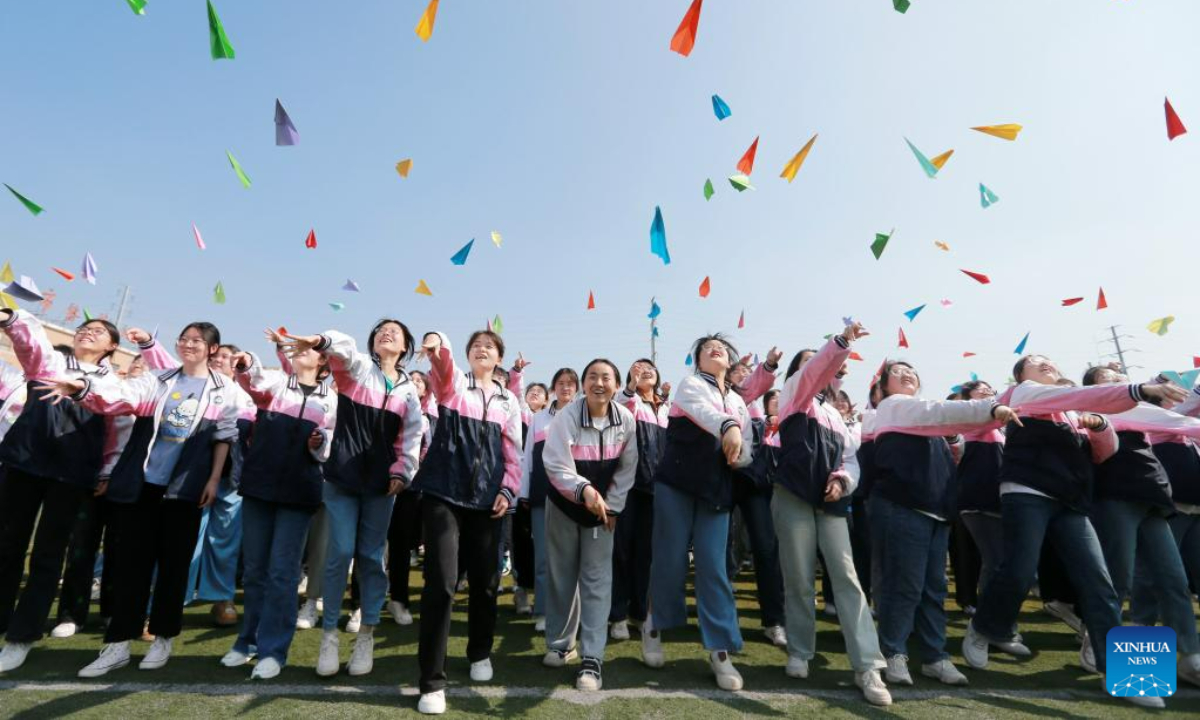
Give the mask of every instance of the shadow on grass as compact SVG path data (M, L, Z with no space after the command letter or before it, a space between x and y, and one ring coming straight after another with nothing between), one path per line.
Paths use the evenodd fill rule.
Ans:
M104 692L88 693L73 693L50 699L40 703L35 707L20 711L8 716L12 720L40 720L44 718L60 718L84 711L93 711L105 705L132 695L134 693Z

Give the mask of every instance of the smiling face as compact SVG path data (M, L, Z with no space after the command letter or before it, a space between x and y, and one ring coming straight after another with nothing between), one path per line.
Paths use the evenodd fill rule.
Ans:
M230 347L226 346L221 346L217 350L209 359L209 368L228 377L233 377L233 368L230 361L234 353Z
M498 345L489 334L479 334L471 342L467 350L468 360L474 374L478 377L492 374L502 358Z
M883 388L887 395L906 395L911 396L916 395L920 388L919 378L913 368L900 364L893 364L889 369L883 381L885 384Z
M849 398L843 394L839 394L833 401L833 405L842 416L845 417L849 416L852 408Z
M293 369L297 372L304 372L312 370L318 370L327 363L324 355L312 349L307 349L302 352L295 354L291 359ZM218 351L218 356L221 352L222 351Z
M419 372L410 373L410 379L416 388L418 397L423 399L428 391L424 374Z
M733 367L729 372L729 379L732 384L739 387L743 381L750 376L752 371L749 366L739 361Z
M76 356L103 356L115 351L118 346L118 341L114 340L108 328L102 321L90 321L81 326L75 331L73 339L73 351Z
M1056 365L1046 357L1038 355L1031 355L1026 360L1020 376L1015 379L1019 382L1030 380L1041 384L1056 385L1062 377Z
M981 382L980 384L969 392L968 400L989 399L995 397L996 393L992 387L986 383Z
M605 361L593 361L585 370L583 381L584 394L593 408L606 404L612 399L618 388L617 370Z
M176 344L176 354L184 364L196 364L207 363L210 356L218 350L218 344L208 342L202 332L197 328L189 326L179 337Z
M698 365L700 371L716 376L726 372L730 369L732 360L730 354L728 345L720 339L709 339L702 344L699 349L699 360Z
M375 333L372 348L373 352L377 355L402 356L407 352L406 340L404 330L398 323L386 322L381 325Z
M562 408L572 400L578 391L578 385L572 377L565 373L563 373L554 381L553 390L557 407Z
M1101 385L1127 382L1127 378L1111 368L1099 368L1094 374L1093 379L1093 384Z
M630 377L634 383L637 391L643 394L647 394L653 391L657 388L659 380L659 376L657 371L654 366L646 362L640 361L634 363L630 370Z
M526 403L531 412L537 413L546 406L548 399L545 389L539 385L529 387L525 395Z

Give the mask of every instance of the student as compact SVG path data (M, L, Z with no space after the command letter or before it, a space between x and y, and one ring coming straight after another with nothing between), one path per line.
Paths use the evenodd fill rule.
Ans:
M106 419L72 403L58 404L38 398L31 390L0 444L0 465L3 475L0 486L0 630L7 633L0 655L0 673L17 669L23 664L33 644L41 638L56 594L65 554L78 510L95 493L103 494L108 486L98 481L107 453L110 458L114 450L115 434L106 430ZM55 350L39 320L27 311L2 309L0 313L0 330L8 336L27 384L59 378L104 378L110 371L106 361L120 344L116 327L104 320L90 320L77 327L69 356ZM10 417L18 400L18 375L9 369L5 377L4 417ZM33 542L28 561L29 574L23 589L21 585L31 538ZM0 417L0 428L8 421Z
M240 385L258 407L253 440L241 471L239 490L242 499L245 612L238 639L220 662L227 667L245 666L254 654L258 659L250 679L271 679L278 675L287 658L296 623L301 554L311 518L323 501L322 463L329 458L338 400L328 376L322 381L317 379L327 360L312 348L291 357L292 374L264 369L257 355L241 351L228 360ZM277 342L285 339L270 330L267 337Z
M730 653L741 650L742 642L733 593L726 566L726 552L732 502L733 471L751 463L750 418L743 398L728 384L727 375L737 357L736 349L720 334L701 337L693 347L694 373L680 382L670 412L664 454L655 477L653 549L649 614L642 633L642 659L648 667L663 666L662 631L686 625L685 581L687 576L689 547L693 549L696 592L702 643L709 652L709 663L721 690L740 691L744 681L730 660Z
M610 637L615 640L629 640L629 624L642 627L647 615L653 544L646 540L653 537L654 476L665 446L669 406L665 399L658 369L650 359L636 360L626 374L625 389L614 398L633 414L636 424L638 463L633 487L626 497L622 522L618 523L614 535L612 604L610 614Z
M887 659L886 678L889 683L913 685L908 669L907 638L915 631L922 663L921 674L948 685L967 685L969 680L952 664L945 648L946 618L944 603L947 592L945 567L948 549L949 521L955 516L957 491L954 461L945 436L1013 420L1016 416L1012 410L989 399L962 401L927 400L917 397L921 384L916 370L907 362L889 361L882 370L880 384L883 399L875 412L875 454L876 476L870 510L873 531L887 539L882 543L882 583L876 600L879 618L878 633L882 651Z
M876 615L878 594L881 583L882 534L872 531L869 511L871 494L877 475L875 463L875 411L882 399L880 388L880 378L876 376L869 388L867 403L861 414L860 427L860 443L855 454L860 476L859 484L852 496L852 509L851 542L857 544L854 552L856 573L861 578L866 578L863 591L872 603L872 615Z
M19 368L0 361L0 442L21 413L25 402L27 385L24 374Z
M136 418L110 479L106 497L111 501L110 532L114 535L115 547L114 611L100 656L77 673L82 678L98 677L130 663L130 641L142 635L152 584L154 601L148 630L156 639L138 667L147 671L165 666L181 629L188 565L197 541L201 512L214 501L230 443L236 439L236 404L229 380L209 369L209 360L220 344L219 329L207 322L194 322L184 327L175 346L182 364L179 368L150 372L138 378L122 380L110 376L42 383L41 388L57 403L68 397L90 411L108 415L132 415Z
M547 652L559 656L571 650L579 633L582 659L575 688L588 692L602 689L602 671L611 603L613 559L613 532L635 478L638 461L637 436L633 414L612 399L619 388L619 370L605 358L591 361L583 371L583 395L565 407L550 425L542 455L551 486L546 507L547 577Z
M787 647L787 637L785 629L784 582L780 565L780 550L771 513L772 483L768 471L769 458L763 450L765 435L765 416L760 397L772 387L782 352L772 346L765 361L750 371L748 355L730 370L730 382L746 403L751 419L751 454L754 459L746 468L734 471L733 505L740 513L742 525L748 536L753 557L757 596L761 612L761 623L766 639L777 647ZM733 538L730 536L727 554L727 569L732 583L737 573L738 565L733 548Z
M856 450L840 412L825 398L831 385L844 370L852 342L868 333L859 323L852 323L817 351L800 351L789 365L779 403L780 450L775 479L778 486L770 506L778 533L786 586L788 634L786 675L795 678L808 678L810 660L815 656L816 626L814 588L818 546L823 553L838 602L840 623L856 683L869 703L887 707L893 700L878 671L886 667L867 602L854 569L847 519L850 499L858 480L856 463L848 462Z
M1117 439L1110 422L1096 413L1117 413L1134 408L1141 399L1177 402L1185 396L1177 387L1129 384L1077 388L1057 386L1061 376L1056 365L1043 355L1027 355L1018 360L1012 372L1019 384L1010 392L1009 403L1020 410L1021 420L1008 425L1000 483L1004 549L1001 563L984 589L976 615L970 623L963 641L963 654L969 666L980 669L987 667L989 640L1007 640L1033 580L1043 542L1047 539L1057 547L1079 596L1081 615L1088 628L1097 670L1103 673L1107 630L1120 625L1120 600L1113 587L1097 536L1087 516L1091 504L1094 462L1102 462L1115 454ZM1166 704L1158 697L1132 696L1126 700L1146 707L1162 707Z
M467 564L469 587L467 656L473 682L489 682L494 674L490 658L494 638L497 588L499 583L498 550L502 520L515 500L520 484L521 415L518 399L493 379L493 371L504 357L504 341L492 331L475 331L467 342L468 373L459 372L445 335L427 336L422 348L431 363L430 377L440 408L432 445L414 486L422 493L422 517L425 551L425 584L422 595L419 650L420 690L419 712L436 715L445 712L446 658L452 605L459 572L460 547Z
M361 595L361 619L347 671L352 676L366 675L373 669L374 634L388 591L383 555L395 496L409 487L417 471L423 421L416 389L403 368L414 352L414 338L405 323L389 318L378 321L367 336L368 353L360 351L352 337L333 330L314 336L284 335L290 358L313 349L325 355L338 390L338 414L329 458L324 467L323 499L328 523L329 540L323 578L323 634L315 672L322 677L336 675L339 669L339 639L337 627L349 564L354 558Z
M420 494L412 489L402 491L396 496L388 531L388 571L389 593L388 611L398 625L412 625L413 619L410 608L410 556L420 545ZM429 405L437 406L428 384L428 377L424 372L413 370L409 374L422 409L422 427L420 457L423 461L432 440L432 427L427 409Z
M513 547L513 571L516 578L517 586L514 590L514 608L517 615L531 615L533 610L530 596L536 591L536 576L534 554L532 512L528 503L519 501L512 519ZM522 456L529 451L529 426L533 416L540 412L549 404L549 391L547 386L541 383L534 383L525 388L522 416Z
M549 483L542 456L545 440L549 425L558 412L573 400L579 389L579 376L572 368L561 368L553 374L551 386L554 399L549 405L532 417L529 426L529 437L522 458L522 480L519 492L520 502L529 506L534 554L534 599L532 610L536 634L545 632L546 565L545 526L545 506ZM569 653L563 653L563 664L574 657Z
M1200 686L1200 641L1186 571L1167 519L1176 513L1171 486L1165 470L1151 448L1147 432L1173 432L1195 440L1200 438L1200 420L1186 417L1148 403L1140 403L1136 408L1108 417L1118 437L1117 452L1096 467L1096 482L1091 516L1117 596L1122 599L1128 596L1133 587L1135 564L1154 577L1155 592L1165 625L1175 630L1178 657L1177 677ZM1083 376L1083 386L1100 386L1128 382L1128 378L1109 366L1093 366Z

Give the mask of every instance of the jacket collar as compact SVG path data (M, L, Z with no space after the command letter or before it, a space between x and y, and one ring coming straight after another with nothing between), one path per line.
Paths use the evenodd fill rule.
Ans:
M506 400L508 397L508 391L499 383L497 383L494 379L491 381L496 390L495 396ZM481 389L477 383L474 374L467 370L464 374L467 378L469 390Z
M712 374L705 372L697 371L696 375L700 377L723 393L728 392L731 386L727 380L725 383L725 388L720 387L716 379Z
M332 373L324 379L318 382L314 394L321 397L327 396L330 392L330 388L332 381ZM288 389L294 391L300 392L300 385L297 374L291 374L288 379Z
M580 398L578 402L580 406L580 426L584 428L589 428L594 427L593 419L590 414L587 402L585 398ZM607 412L608 427L620 425L620 416L615 402L610 401Z

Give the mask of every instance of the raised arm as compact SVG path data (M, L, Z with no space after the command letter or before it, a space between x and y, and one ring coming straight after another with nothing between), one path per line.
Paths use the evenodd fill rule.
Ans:
M154 372L148 372L138 377L121 379L111 373L103 376L86 378L75 382L82 383L83 388L70 397L89 411L103 415L125 415L150 414L156 401L156 396L160 380ZM139 413L139 408L146 412Z
M335 375L340 374L348 375L355 378L361 378L372 369L374 362L369 355L358 350L355 340L350 336L335 330L329 330L319 336L320 340L316 344L314 349L326 355L331 370Z
M251 352L243 352L234 356L231 361L235 370L235 379L259 408L267 408L275 396L288 385L288 376L279 371L265 369L257 355Z
M437 332L438 341L430 340L422 347L430 363L430 383L439 403L443 404L448 403L457 395L458 383L463 379L453 359L451 344L445 333Z
M1131 430L1135 431L1168 433L1187 436L1195 440L1200 440L1200 419L1180 415L1176 411L1141 402L1137 407L1119 414L1112 415L1107 418L1116 431Z
M131 328L126 331L125 336L129 341L137 345L147 368L151 370L164 370L179 367L181 363L172 355L152 336L142 328Z
M990 425L999 426L999 422L994 416L994 410L1003 407L988 399L963 401L955 400L933 400L904 395L892 395L883 400L875 411L873 431L876 437L891 432L933 437L952 435Z
M807 408L815 396L832 381L850 354L850 342L842 335L835 335L810 360L786 381L780 396L780 416L782 420Z
M768 359L764 362L759 364L743 384L739 392L748 405L757 400L771 390L775 383L778 364L774 357L778 351L773 347L768 353Z
M1013 389L1010 402L1011 407L1018 408L1022 416L1047 415L1058 412L1076 411L1108 414L1124 412L1135 407L1139 401L1146 399L1139 384L1115 384L1080 387L1065 387L1041 384L1031 381L1025 381Z
M13 346L13 350L27 380L32 381L55 378L64 374L67 365L61 353L55 350L40 321L27 311L22 309L15 311L4 309L0 311L0 330L7 334Z

